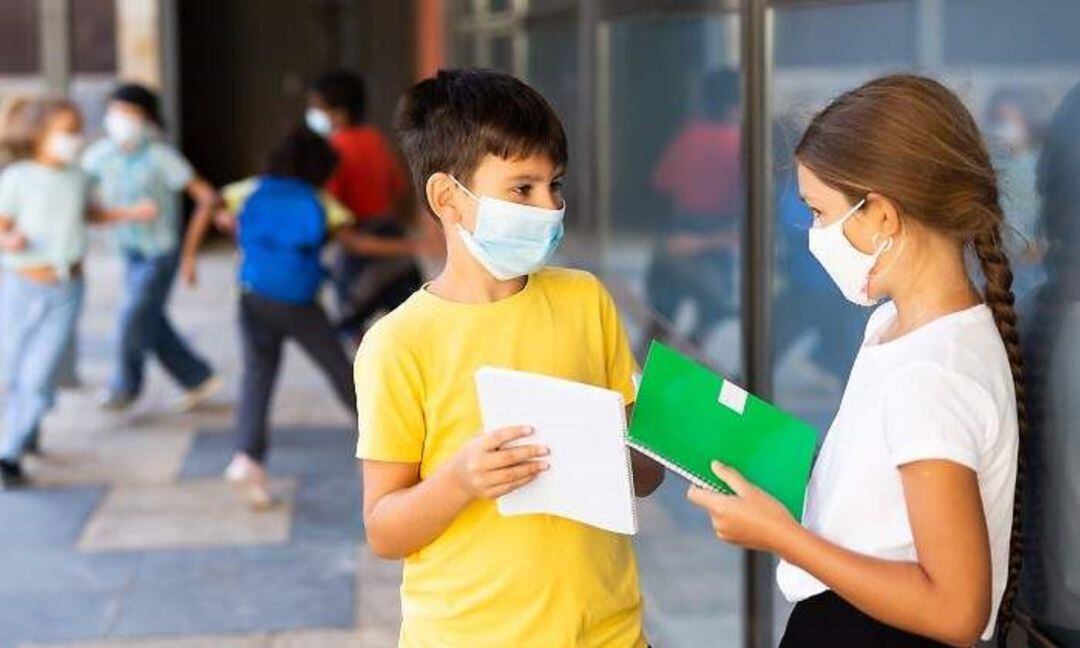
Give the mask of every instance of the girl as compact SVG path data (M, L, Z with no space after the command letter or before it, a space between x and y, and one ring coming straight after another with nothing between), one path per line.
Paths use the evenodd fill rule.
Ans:
M1017 503L1019 435L1025 430L1021 360L1008 261L1002 250L1002 218L994 169L974 121L957 97L936 81L901 74L878 79L837 98L813 119L795 150L800 193L816 219L808 237L811 250L848 299L865 306L890 299L871 316L840 407L813 470L801 527L775 500L723 465L713 470L736 491L731 498L692 487L687 497L707 510L717 536L732 543L776 553L782 560L776 575L785 597L797 603L788 624L781 646L903 646L966 645L992 637L997 619L999 643L1005 639L1018 570ZM965 250L977 254L985 283L980 295L965 270Z
M74 334L83 292L81 260L86 246L86 221L148 221L156 216L156 208L147 202L107 212L89 206L87 177L74 165L81 145L82 120L76 107L65 100L32 101L21 111L27 123L29 159L12 163L0 177L0 246L4 276L0 300L4 354L9 381L3 441L0 445L0 477L5 488L24 484L20 458L35 443L39 423L54 401L58 368Z
M320 263L320 250L333 233L344 245L352 244L347 226L353 218L350 212L320 188L328 179L336 166L336 155L324 139L306 128L298 127L272 152L266 175L230 185L223 190L228 210L236 216L237 239L242 258L239 274L241 287L240 320L243 349L243 364L237 422L237 450L226 472L227 479L244 485L251 504L260 509L272 503L264 467L267 451L267 423L273 386L277 376L283 344L291 339L297 342L328 376L337 399L355 416L354 390L351 365L316 298L324 276ZM195 255L210 225L209 213L193 222L185 242L181 274L189 284L195 283Z

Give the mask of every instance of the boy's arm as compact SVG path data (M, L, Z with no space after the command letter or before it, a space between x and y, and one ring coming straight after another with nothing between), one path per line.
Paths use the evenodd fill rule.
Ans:
M408 238L389 237L360 232L350 227L339 227L333 230L332 236L345 250L354 255L376 257L401 256L411 256L419 253L419 248L416 242Z
M664 466L633 448L629 448L630 452L635 494L638 497L645 497L653 493L663 482L665 475ZM633 405L626 407L626 421L631 420Z
M429 544L445 531L459 514L474 500L496 498L528 483L549 466L542 458L548 454L548 448L536 445L506 446L512 442L532 434L532 429L515 426L480 435L424 480L419 478L419 464L363 460L364 523L368 542L375 554L385 559L399 559L412 554Z
M197 283L196 262L197 252L213 220L214 211L220 203L219 197L215 189L207 182L201 178L196 176L189 181L185 187L185 191L196 204L194 209L182 249L180 273L184 281L190 286L194 287Z
M92 223L103 224L122 222L147 222L156 218L158 214L157 204L152 199L144 199L130 205L112 208L105 208L95 202L91 202L87 210L87 220Z

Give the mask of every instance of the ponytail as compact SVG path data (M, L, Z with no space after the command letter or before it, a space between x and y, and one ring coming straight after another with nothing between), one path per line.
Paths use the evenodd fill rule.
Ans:
M1005 648L1009 631L1015 619L1014 607L1019 580L1023 551L1022 516L1026 468L1025 451L1028 433L1027 406L1023 370L1023 358L1012 289L1013 276L1008 258L1004 251L1000 234L1003 217L996 203L988 209L993 217L984 232L973 237L972 244L980 263L985 280L983 295L985 303L990 309L1006 350L1012 373L1016 402L1019 437L1019 447L1006 586L998 612L996 633L998 648Z

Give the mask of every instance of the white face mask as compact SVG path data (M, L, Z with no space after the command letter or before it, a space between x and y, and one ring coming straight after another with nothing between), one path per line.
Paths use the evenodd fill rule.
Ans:
M326 138L332 131L332 122L327 112L321 109L311 107L307 109L305 113L305 122L309 129Z
M864 307L874 306L879 300L871 298L868 293L869 276L880 256L892 247L893 241L892 237L877 245L876 251L871 254L864 253L853 246L844 233L843 226L865 203L865 198L859 202L834 223L823 227L817 223L809 231L809 249L849 301Z
M121 146L126 146L139 142L145 134L146 128L143 120L129 115L114 111L110 111L106 114L104 122L104 129L107 136Z
M76 160L83 144L83 137L71 133L61 132L57 132L48 136L45 145L46 150L50 156L67 165L73 164Z
M459 223L456 227L458 234L466 248L479 263L495 278L504 281L531 274L545 265L561 242L564 230L565 203L558 209L553 210L501 200L485 196L477 197L455 178L449 177L467 194L478 202L474 229L471 233Z

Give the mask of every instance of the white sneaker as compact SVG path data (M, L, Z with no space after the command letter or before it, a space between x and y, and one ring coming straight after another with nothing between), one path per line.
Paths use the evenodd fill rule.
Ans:
M173 404L173 410L178 413L188 412L204 404L220 391L222 387L222 382L217 375L212 375L195 387L186 391L183 395L175 400Z
M263 466L243 453L236 453L224 473L225 479L236 487L243 495L251 507L256 510L265 510L271 508L275 503L275 499L270 491L267 474Z

